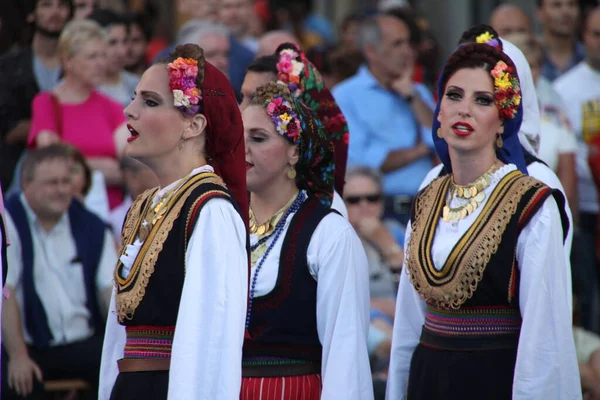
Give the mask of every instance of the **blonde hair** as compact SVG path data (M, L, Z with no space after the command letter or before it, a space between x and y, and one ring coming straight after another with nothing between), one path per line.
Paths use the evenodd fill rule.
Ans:
M63 58L65 57L70 58L79 52L83 46L93 40L100 40L107 41L107 37L106 34L100 25L93 21L84 19L69 22L65 27L59 38L58 47L59 55Z

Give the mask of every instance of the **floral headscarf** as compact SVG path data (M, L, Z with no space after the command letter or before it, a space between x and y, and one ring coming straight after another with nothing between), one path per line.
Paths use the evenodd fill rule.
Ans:
M349 139L349 132L346 120L328 88L324 85L322 76L315 66L311 63L297 45L290 43L284 43L278 47L275 54L280 58L277 64L278 81L286 85L294 97L316 113L317 117L325 127L328 138L333 142L335 161L335 189L342 196L345 179Z
M292 96L286 98L289 93L283 85L277 84L281 89L281 95L261 97L261 88L256 89L257 100L261 102L274 124L277 130L288 142L299 146L299 161L295 167L298 175L297 183L300 189L304 189L319 199L323 204L330 206L333 198L334 180L334 146L328 138L326 129L313 110Z

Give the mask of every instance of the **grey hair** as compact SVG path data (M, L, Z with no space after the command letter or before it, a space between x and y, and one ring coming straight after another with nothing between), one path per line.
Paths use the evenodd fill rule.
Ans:
M358 34L358 38L359 48L364 52L367 46L373 46L378 49L380 47L383 35L376 16L365 19L363 22L362 21Z
M198 44L204 36L212 34L221 34L228 37L230 33L228 29L223 25L209 21L193 19L187 22L181 27L177 34L176 41L178 45L189 43Z
M380 191L383 190L383 177L381 173L377 170L369 167L363 166L355 166L347 169L345 179L347 183L352 177L360 176L369 178L374 181L379 188Z

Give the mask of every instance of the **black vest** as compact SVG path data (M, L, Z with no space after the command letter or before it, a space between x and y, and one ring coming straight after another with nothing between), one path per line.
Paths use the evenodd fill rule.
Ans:
M317 282L310 274L307 258L307 251L313 234L320 221L333 210L321 204L318 199L311 196L302 205L293 217L283 242L280 257L279 271L275 287L270 293L253 299L250 325L248 329L251 338L245 338L243 350L244 358L263 356L290 358L321 363L322 349L317 330Z
M142 325L155 326L172 326L176 324L185 276L185 257L188 241L203 206L212 198L222 198L231 201L231 197L223 185L207 182L192 189L187 194L183 188L177 194L181 196L187 195L181 210L174 220L173 225L164 241L154 264L154 269L143 292L143 296L132 317L123 319L120 323L126 326L138 326ZM149 191L142 195L140 212L136 215L130 215L134 209L135 203L128 213L124 227L123 236L126 240L128 222L137 221L144 217L143 212L148 202L152 201L154 191ZM136 281L130 287L124 288L118 283L117 288L118 294L128 290L134 290ZM119 261L116 271L116 275L120 272L122 265ZM134 280L139 280L141 276L136 276ZM132 232L135 238L137 232Z

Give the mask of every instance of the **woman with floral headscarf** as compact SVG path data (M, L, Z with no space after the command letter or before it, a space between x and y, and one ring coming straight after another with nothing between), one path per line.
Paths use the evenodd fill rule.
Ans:
M308 400L319 399L367 400L373 398L366 338L369 321L368 267L366 257L360 241L347 221L330 208L333 193L334 171L333 148L320 121L307 106L292 97L286 86L272 82L257 88L250 105L242 113L245 133L247 180L250 197L250 214L251 274L242 371L243 378L241 400L264 399Z
M440 78L436 136L436 148L448 174L434 180L417 194L406 234L405 274L401 279L397 303L388 386L388 399L571 399L582 398L571 328L570 287L563 245L563 225L568 222L556 203L565 199L559 192L528 176L518 134L523 112L519 79L513 61L496 46L490 45L483 39L477 43L469 43L459 47L449 58Z
M324 126L328 137L334 143L334 162L335 166L334 179L334 195L332 203L332 208L347 216L347 210L341 198L343 194L349 139L349 134L347 122L330 91L325 85L321 74L295 43L282 43L273 55L260 57L249 66L242 88L243 101L240 106L243 111L250 104L252 96L257 87L272 81L276 81L288 87L293 97L298 99L315 112L316 116Z
M126 153L148 166L158 178L159 187L145 192L137 198L129 210L123 227L120 257L114 274L115 286L108 319L103 349L99 399L173 399L233 399L239 396L241 381L241 362L248 283L247 224L248 201L245 182L243 128L235 96L227 78L204 58L202 49L194 44L176 47L166 61L155 64L143 74L132 102L125 110L130 133Z

